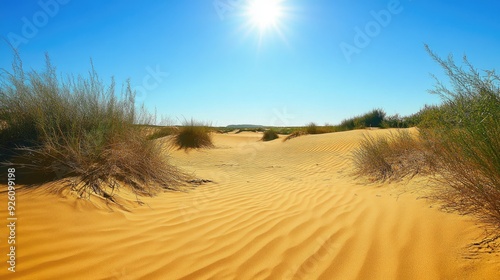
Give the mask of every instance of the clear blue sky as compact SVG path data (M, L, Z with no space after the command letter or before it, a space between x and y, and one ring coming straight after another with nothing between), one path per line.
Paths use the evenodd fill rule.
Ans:
M383 108L389 113L411 114L426 104L436 103L440 100L426 92L435 84L429 73L441 75L442 71L424 50L425 43L442 57L452 53L458 58L466 54L474 65L481 69L492 69L500 66L500 2L496 0L473 1L469 0L284 0L280 1L281 17L275 21L275 26L262 30L250 25L250 16L245 12L252 0L191 0L141 1L47 0L35 1L1 0L0 5L0 35L18 47L26 67L42 69L46 51L61 73L85 74L89 68L89 58L93 59L97 70L104 79L114 76L120 83L129 78L147 107L173 119L193 118L221 126L230 124L247 123L269 125L303 125L312 121L319 123L338 123L343 119L376 108ZM12 58L10 47L3 41L0 45L0 67L9 69Z

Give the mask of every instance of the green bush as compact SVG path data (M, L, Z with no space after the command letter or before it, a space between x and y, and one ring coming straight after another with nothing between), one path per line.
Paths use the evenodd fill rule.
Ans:
M442 99L443 103L440 114L441 121L427 129L423 130L423 135L431 145L438 161L441 172L439 183L449 187L443 196L448 199L448 206L469 213L473 213L486 220L500 226L500 77L493 70L480 72L471 65L464 56L464 67L456 65L452 56L445 60L440 58L427 48L430 54L444 69L450 80L451 89L438 81L433 93L438 94Z
M362 115L347 119L343 120L336 128L336 131L344 131L356 129L361 129L369 127L383 127L386 114L382 109L375 109L371 111Z
M145 123L152 119L151 115L143 110L137 110L135 106L135 95L128 82L120 97L115 94L115 81L106 86L96 73L93 64L88 77L78 76L70 76L65 79L58 78L47 54L45 71L40 72L33 70L25 73L19 55L15 53L11 72L6 71L1 79L0 92L0 118L4 124L4 129L0 130L0 159L4 166L11 166L21 169L21 173L28 178L39 181L71 177L72 186L80 195L94 193L110 199L113 190L124 182L137 193L151 195L161 188L174 189L185 179L185 175L168 163L162 153L161 147L150 141L146 141L145 136L136 124Z

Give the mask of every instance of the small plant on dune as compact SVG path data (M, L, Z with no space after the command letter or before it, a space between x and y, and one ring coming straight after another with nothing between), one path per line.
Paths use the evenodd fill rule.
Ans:
M375 138L367 135L361 142L360 147L353 152L354 165L357 174L361 176L367 176L380 181L400 179L407 177L412 177L418 174L428 174L432 173L434 166L434 160L432 155L421 140L406 130L402 130L387 137L381 137Z
M443 99L442 112L442 121L429 128L424 130L424 137L432 146L440 168L440 176L437 181L440 185L449 187L443 192L448 207L474 214L485 220L500 226L500 76L493 71L486 71L481 73L472 66L464 56L464 68L456 65L451 55L446 61L438 57L427 47L429 53L435 61L439 63L448 75L452 89L448 88L438 81L436 87L432 92L439 95Z
M214 146L212 141L211 132L212 130L209 125L191 119L190 121L184 121L183 125L179 129L173 140L174 144L180 149L184 149L186 150L191 149L206 148L210 148Z
M88 195L92 193L108 198L112 198L112 191L123 183L130 187L136 193L150 195L161 189L175 189L182 184L186 176L168 163L162 152L162 147L151 141L147 141L137 123L147 123L152 117L145 110L136 110L134 94L129 84L124 88L121 98L115 94L115 84L113 80L107 87L99 77L93 67L87 76L69 77L63 81L57 77L55 68L51 65L48 55L46 59L46 70L42 72L33 71L25 72L20 58L16 51L11 72L4 70L0 87L0 117L5 126L0 132L0 160L3 166L18 167L20 180L29 178L36 183L54 179L71 178L71 186L81 195Z
M260 139L263 141L269 141L274 140L280 137L279 136L273 129L269 129L265 131L262 138Z

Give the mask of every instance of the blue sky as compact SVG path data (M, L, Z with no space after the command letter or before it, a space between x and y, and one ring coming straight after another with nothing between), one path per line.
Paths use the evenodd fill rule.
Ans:
M435 1L427 0L280 0L281 14L275 26L262 31L249 26L250 18L245 12L252 0L102 1L52 0L32 1L2 0L0 4L0 35L19 48L25 67L42 69L46 51L61 73L85 74L90 67L89 60L93 59L96 70L104 80L114 76L120 84L129 78L138 92L138 100L144 102L147 107L175 120L191 118L222 126L230 124L246 123L283 126L302 125L312 121L319 123L338 123L344 118L363 113L373 108L383 108L390 114L411 114L426 104L439 103L439 98L426 92L435 84L429 73L442 77L442 71L424 50L425 43L443 58L452 52L458 60L466 53L473 65L481 69L494 69L500 65L500 20L500 2L493 0L472 1L460 0ZM3 41L0 45L0 67L9 69L12 58L10 47Z

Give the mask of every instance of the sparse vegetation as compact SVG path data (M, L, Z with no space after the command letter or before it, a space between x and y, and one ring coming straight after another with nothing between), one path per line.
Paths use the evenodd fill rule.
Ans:
M4 129L0 130L0 160L3 166L14 166L23 170L19 174L18 180L29 179L34 183L63 178L70 178L72 188L82 195L96 194L100 196L112 199L113 190L123 184L131 187L134 192L144 195L152 195L161 189L177 189L187 176L168 163L158 143L146 140L137 123L146 123L152 119L151 115L135 107L135 95L128 82L119 97L115 92L115 83L113 79L109 85L104 84L92 66L88 77L81 76L64 79L58 78L47 54L45 71L40 72L33 70L25 73L19 55L15 53L11 72L4 70L0 87L0 118L4 124Z
M260 139L263 141L271 141L276 139L280 137L279 136L273 129L268 129L270 130L266 130L263 134L263 137Z
M175 145L180 149L186 149L184 150L193 149L206 148L210 148L214 146L212 140L211 134L212 130L209 125L191 119L190 121L184 121L183 125L179 129L179 130L175 135L173 140Z
M401 130L392 134L388 137L380 137L376 138L368 136L365 136L358 149L354 151L353 156L356 173L361 176L367 176L375 180L383 181L388 180L396 180L408 177L412 177L418 174L431 174L435 167L433 155L429 151L424 143L419 139L417 135L413 135L407 130Z
M386 114L382 109L375 109L371 111L362 115L347 119L343 120L336 128L337 131L343 131L357 129L361 129L371 127L382 127Z
M437 94L442 98L443 104L439 106L428 106L404 120L408 123L420 125L420 137L417 139L404 134L379 139L367 138L361 143L361 147L354 153L354 160L358 173L368 175L378 180L416 175L426 170L435 172L434 180L441 190L439 197L446 203L445 207L476 215L482 219L500 227L500 77L493 71L478 72L464 57L465 69L457 65L452 56L445 60L440 58L428 49L430 55L443 67L450 80L451 90L438 81L433 93Z
M304 130L298 130L294 132L289 135L285 138L284 137L283 142L290 140L297 137L304 136L302 135L307 135L307 132Z
M485 220L500 226L500 76L493 71L478 72L464 56L465 69L455 64L452 56L445 60L440 58L428 49L431 56L440 64L450 78L451 90L438 81L436 87L432 92L441 96L443 103L441 107L441 121L430 128L424 130L424 139L432 144L432 150L436 156L440 170L440 175L437 179L438 183L448 187L443 194L443 198L448 199L447 207L474 214Z
M313 122L312 122L306 126L306 130L307 134L319 134L319 130L317 125Z
M164 126L166 127L155 128L153 133L149 134L147 137L148 140L152 140L169 136L175 135L179 130L177 127L171 126Z

